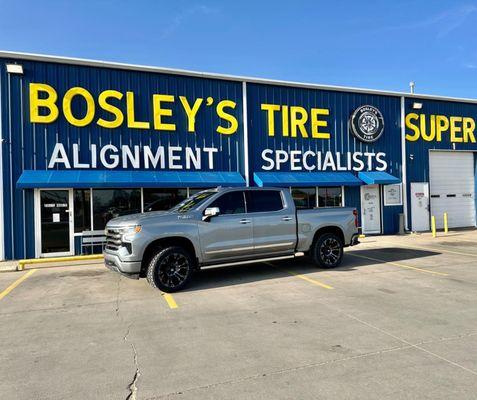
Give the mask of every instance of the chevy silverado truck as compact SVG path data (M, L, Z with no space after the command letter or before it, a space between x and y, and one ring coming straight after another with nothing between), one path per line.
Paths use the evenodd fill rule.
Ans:
M184 288L191 280L195 271L203 267L220 266L278 260L308 255L321 268L332 268L339 265L343 256L343 247L358 244L358 230L357 213L356 209L343 207L335 208L296 209L290 190L279 188L219 188L198 192L168 211L158 211L124 216L110 220L106 227L106 244L103 252L106 266L110 269L132 278L146 277L152 286L166 292L173 292Z

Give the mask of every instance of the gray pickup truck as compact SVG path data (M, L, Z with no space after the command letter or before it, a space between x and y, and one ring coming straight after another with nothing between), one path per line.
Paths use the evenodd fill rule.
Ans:
M133 278L146 277L152 286L166 292L173 292L182 289L190 282L194 272L202 267L211 266L220 266L278 260L308 255L322 268L333 268L340 264L343 254L343 247L358 244L358 227L356 210L352 208L326 208L301 210L296 208L289 190L277 188L217 188L200 192L182 202L168 211L137 214L112 219L106 226L106 245L104 251L105 265L112 270Z

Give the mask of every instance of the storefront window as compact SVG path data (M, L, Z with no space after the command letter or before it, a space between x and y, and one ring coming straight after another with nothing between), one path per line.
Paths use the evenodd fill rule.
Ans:
M175 206L183 200L187 198L187 189L155 189L143 189L143 193L144 209L145 212L153 211L157 211L168 210Z
M295 203L295 206L300 209L310 209L316 207L316 187L305 187L303 188L292 188L291 193Z
M318 190L319 203L319 207L342 207L342 187L320 187Z
M79 189L73 191L74 205L74 233L80 233L84 231L91 231L91 208L90 189Z
M140 189L93 189L93 226L94 230L101 230L105 228L106 224L110 219L129 214L137 213L141 212L141 196Z

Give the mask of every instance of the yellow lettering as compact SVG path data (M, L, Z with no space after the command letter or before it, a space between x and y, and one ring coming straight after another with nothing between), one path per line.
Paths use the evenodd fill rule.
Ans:
M35 123L52 123L59 117L59 111L56 103L58 96L54 88L47 84L33 83L29 83L29 94L30 116L30 122ZM39 110L41 107L49 110L48 115L40 115ZM46 98L39 98L39 94L40 92L48 94Z
M283 105L282 108L282 134L284 137L288 137L289 135L289 109L287 105Z
M405 124L407 128L411 129L414 133L413 135L406 133L406 140L411 141L416 141L419 139L420 135L419 127L411 122L411 121L419 119L419 115L415 113L410 113L406 115L405 120Z
M435 136L435 116L431 114L430 122L430 126L429 133L427 132L426 127L426 118L425 114L420 114L420 127L421 137L426 141L430 141L434 140Z
M311 108L311 132L313 138L326 139L330 139L330 133L319 132L319 127L327 128L327 120L319 120L319 116L323 115L328 116L329 114L329 109Z
M162 121L162 117L170 117L173 113L171 109L166 109L162 108L162 102L166 102L170 103L174 102L174 95L168 95L154 94L153 97L153 102L154 124L154 129L158 130L169 131L176 131L176 125L172 123L166 123Z
M98 118L97 124L102 127L112 129L121 126L124 120L124 116L121 110L117 107L107 102L107 99L112 98L119 100L123 99L123 93L113 90L105 90L99 95L98 102L100 107L104 110L110 113L114 116L114 120L106 120L102 118Z
M308 135L305 126L308 119L308 115L306 110L302 107L298 106L290 106L291 123L290 121L291 129L291 136L296 138L297 134L297 127L303 137L307 139Z
M188 132L195 132L195 118L198 111L203 101L203 99L198 97L195 101L193 106L191 107L186 97L182 96L179 96L181 102L186 113L188 120Z
M473 118L468 117L464 117L463 120L463 133L464 141L466 144L469 140L471 143L475 143L476 141L474 134L475 126L475 122Z
M217 128L217 132L223 134L228 135L232 134L236 132L238 127L238 122L235 116L224 111L225 108L230 108L235 109L236 103L230 100L223 100L218 103L217 108L217 115L222 119L228 121L230 125L228 127L224 127L220 125Z
M450 119L450 131L451 141L452 143L456 142L460 142L459 143L463 142L463 138L460 136L459 138L457 135L458 133L462 133L462 126L458 125L455 124L458 122L462 122L462 117L457 117L451 116Z
M438 115L435 117L436 123L436 139L439 143L442 139L442 133L448 130L449 128L449 121L447 117L442 115Z
M65 94L63 98L63 112L66 119L70 124L79 127L83 127L91 123L94 117L95 113L95 103L93 98L90 92L83 88L79 87L73 87L68 90ZM85 100L86 104L86 112L83 118L77 118L73 115L72 108L72 102L75 96L81 96Z
M261 104L261 110L266 111L267 113L268 135L269 136L274 136L275 134L275 117L274 115L275 111L279 111L280 110L280 106L275 104ZM288 136L288 132L287 135L283 134L285 135L283 136ZM287 131L289 130L288 129L288 125L287 127Z
M127 124L128 128L147 129L151 128L150 127L150 123L148 122L136 121L135 118L134 96L133 92L128 91L126 94L127 112Z

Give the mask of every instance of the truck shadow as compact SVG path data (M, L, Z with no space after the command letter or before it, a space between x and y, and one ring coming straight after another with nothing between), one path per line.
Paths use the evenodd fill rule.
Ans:
M339 267L330 270L318 268L310 258L306 257L270 262L266 262L250 264L239 264L235 266L225 267L210 267L197 272L190 286L182 291L193 291L224 287L289 277L293 274L307 275L327 271L334 271L343 272L365 268L372 265L381 264L388 262L396 262L440 255L440 252L392 247L386 247L377 249L366 249L345 251L342 263Z

